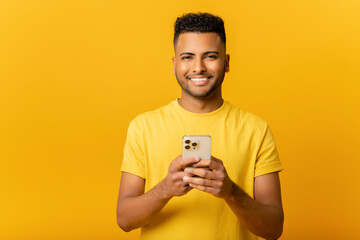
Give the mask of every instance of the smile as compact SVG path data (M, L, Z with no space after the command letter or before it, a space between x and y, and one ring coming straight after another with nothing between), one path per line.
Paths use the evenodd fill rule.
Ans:
M200 76L202 77L198 76L200 77L188 77L188 81L189 79L194 85L199 86L203 86L207 84L209 79L212 77L210 76L211 77L206 77Z
M198 82L207 80L209 78L188 78L192 81Z

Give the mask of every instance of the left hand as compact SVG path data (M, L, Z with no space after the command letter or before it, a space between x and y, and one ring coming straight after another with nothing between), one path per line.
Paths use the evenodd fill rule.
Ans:
M229 177L223 164L221 160L211 156L211 159L201 160L197 163L192 165L194 167L187 167L183 170L188 174L193 176L192 177L184 176L183 181L189 183L190 187L195 188L202 191L207 192L217 197L224 198L224 199L231 196L232 185L233 183Z

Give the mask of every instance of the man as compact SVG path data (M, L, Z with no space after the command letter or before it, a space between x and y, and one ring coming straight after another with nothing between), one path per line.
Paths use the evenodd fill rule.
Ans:
M226 40L223 20L208 13L185 14L176 20L174 40L175 55L173 59L174 73L182 90L182 97L156 110L139 115L130 124L125 145L117 212L117 223L125 232L141 227L141 239L255 239L260 236L266 239L276 239L282 234L283 216L278 172L282 170L273 138L267 123L259 118L234 106L222 98L221 87L225 74L229 69L229 56L226 52ZM181 140L183 135L210 135L212 139L212 159L201 159L197 157L181 158Z

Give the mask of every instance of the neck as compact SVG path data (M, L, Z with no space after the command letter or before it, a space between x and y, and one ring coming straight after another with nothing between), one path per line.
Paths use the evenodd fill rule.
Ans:
M216 110L222 106L223 102L222 96L221 94L221 89L219 89L220 91L216 91L212 94L210 96L204 97L194 97L190 95L189 96L186 92L182 91L182 96L178 100L179 105L186 110L191 112L198 113L208 113Z

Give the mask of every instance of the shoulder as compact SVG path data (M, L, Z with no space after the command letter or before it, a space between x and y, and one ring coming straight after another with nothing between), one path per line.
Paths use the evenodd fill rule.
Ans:
M173 102L168 103L170 104L165 105L154 110L148 111L140 114L131 120L130 125L130 126L134 126L139 127L148 125L156 122L160 122L158 121L163 118L171 112L174 104L173 103Z
M268 127L268 123L265 120L258 116L252 113L246 111L236 106L229 102L227 102L229 110L228 109L229 115L229 117L235 119L237 123L249 129L250 128L254 130L257 130L262 131Z

